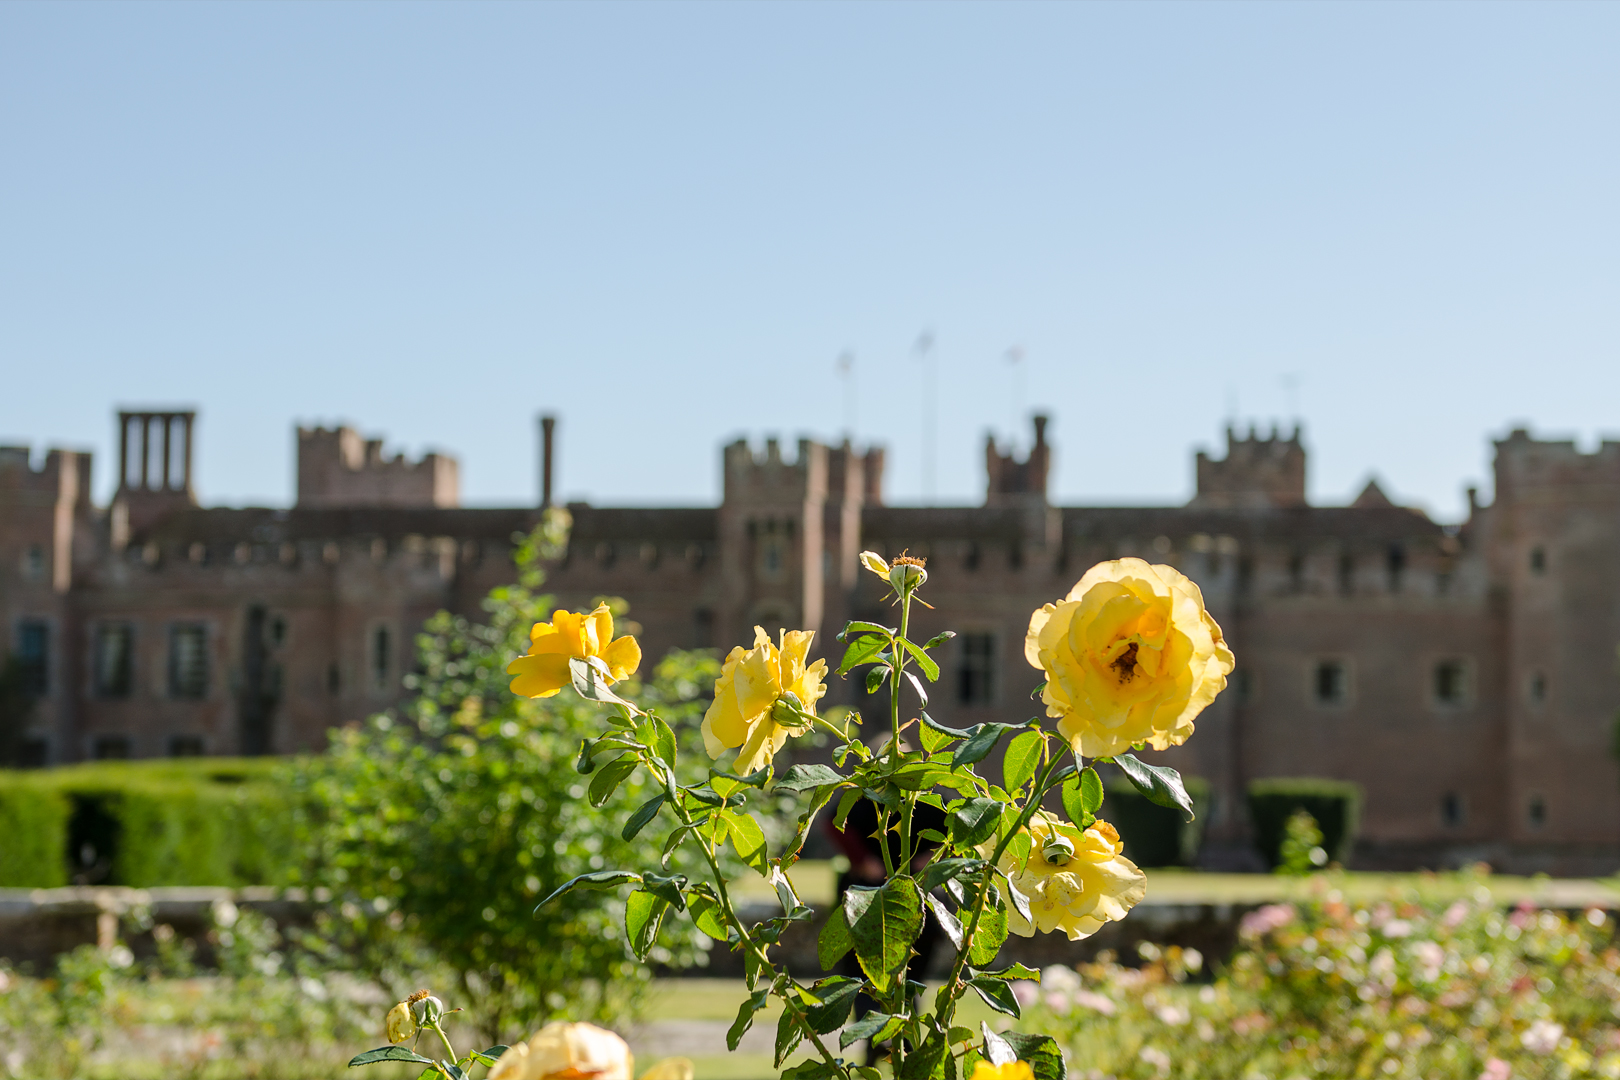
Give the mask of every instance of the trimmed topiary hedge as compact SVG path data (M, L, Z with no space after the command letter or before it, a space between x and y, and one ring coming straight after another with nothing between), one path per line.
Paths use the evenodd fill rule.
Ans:
M68 821L71 813L71 803L65 795L51 784L38 782L36 774L8 774L0 783L0 860L0 887L52 888L68 885L68 869L65 857Z
M1271 868L1278 866L1288 818L1297 810L1304 809L1314 817L1323 836L1323 847L1332 861L1347 864L1359 831L1362 790L1353 782L1316 778L1273 778L1250 782L1248 790L1248 805L1259 851Z
M35 887L69 884L75 880L127 886L275 884L293 857L294 842L290 795L275 778L276 762L194 759L183 762L166 761L105 763L23 773L0 773L0 829L13 820L30 823L7 829L6 836L25 836L27 843L0 849L0 887Z
M1202 838L1204 821L1209 805L1209 784L1200 778L1184 777L1184 784L1194 804L1195 820L1187 823L1181 810L1155 805L1127 783L1117 782L1108 786L1100 816L1116 828L1124 844L1126 857L1141 867L1158 867L1194 864Z

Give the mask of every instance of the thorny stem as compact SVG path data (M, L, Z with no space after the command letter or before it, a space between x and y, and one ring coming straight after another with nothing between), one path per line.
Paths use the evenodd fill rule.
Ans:
M713 848L707 843L701 843L701 847L711 870L722 909L727 921L736 928L741 942L755 955L763 968L775 971L766 949L752 938L734 908ZM828 1064L844 1076L848 1075L808 1022L802 1003L794 995L776 991L786 1008L792 1011L802 1030ZM691 815L678 799L671 802L683 825L692 825ZM797 983L790 978L790 985L797 989Z
M444 1046L449 1062L455 1063L458 1059L446 1034L442 1029L439 1024L435 1022L431 1026L433 1030L438 1036Z
M961 976L987 901L996 866L1012 839L1022 832L1050 787L1048 782L1062 755L1057 754L1043 768L1027 802L1013 828L1008 831L987 861L984 878L979 888L970 922L964 930L963 941L950 973L936 1000L935 1019L942 1028L946 1028L947 1015L954 1015L954 1006L961 993Z

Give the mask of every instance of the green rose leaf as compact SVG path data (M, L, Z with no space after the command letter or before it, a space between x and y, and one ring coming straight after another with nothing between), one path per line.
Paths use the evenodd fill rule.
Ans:
M956 633L954 631L946 630L929 639L923 646L924 649L931 649L942 645L955 637Z
M1030 730L1013 738L1009 744L1003 759L1004 785L1008 792L1016 792L1032 780L1039 765L1044 743L1044 736L1040 731Z
M727 1032L727 1045L729 1050L735 1051L742 1036L751 1027L754 1014L765 1005L769 995L769 989L759 989L754 991L748 999L741 1003L737 1016Z
M966 741L956 749L952 759L952 767L957 768L979 762L991 752L1004 732L1024 729L1026 725L985 723L966 729L967 737Z
M470 1056L481 1063L487 1065L493 1065L510 1047L505 1045L497 1045L480 1052L476 1051L472 1052Z
M978 868L984 864L984 860L973 858L951 858L937 861L928 865L924 871L920 880L920 886L925 893L931 892L946 882Z
M930 682L938 682L940 671L938 664L919 646L902 637L899 642L913 658Z
M1030 1064L1037 1080L1066 1080L1066 1066L1059 1046L1050 1036L1026 1034L1008 1030L1000 1036L1012 1048L1017 1060L1023 1060Z
M694 924L704 933L717 941L726 942L730 940L731 935L723 920L723 911L717 899L708 893L694 891L686 898Z
M609 889L625 883L642 881L642 876L634 872L621 870L598 871L577 876L556 889L536 905L536 911L557 897L576 888L597 889Z
M768 876L766 841L759 823L751 816L727 810L722 812L732 844L741 860L763 876Z
M584 698L600 703L621 705L634 710L633 704L617 696L610 689L611 679L607 672L605 663L598 658L587 658L569 657L569 668L574 689Z
M630 894L626 902L625 923L627 938L636 957L644 960L656 938L664 916L670 906L668 901L654 893L638 889Z
M999 979L976 977L968 980L968 985L993 1009L1016 1018L1021 1015L1021 1010L1008 983Z
M878 666L870 669L867 673L865 679L865 687L867 695L875 695L889 675L887 667Z
M949 1046L943 1033L937 1030L931 1030L919 1046L907 1056L900 1070L898 1080L928 1080L944 1076L954 1060L949 1057Z
M684 892L689 879L684 875L663 875L650 872L644 875L642 885L643 889L665 900L678 911L685 909L686 903Z
M993 1065L1003 1065L1012 1063L1019 1059L1017 1053L1007 1040L991 1030L986 1022L981 1022L981 1030L983 1037L983 1056Z
M904 1016L887 1014L874 1011L867 1014L842 1031L839 1038L840 1048L846 1048L858 1041L870 1038L874 1043L881 1042L898 1032L905 1019Z
M969 963L976 968L985 966L993 962L1008 935L1008 919L1004 906L987 906L982 914L969 949Z
M847 779L828 766L821 764L794 764L775 783L772 790L795 792L809 790L824 786L844 783Z
M347 1066L354 1067L389 1061L400 1061L433 1065L433 1060L417 1054L403 1046L392 1045L371 1050L358 1055L351 1059Z
M864 912L858 912L849 925L856 957L869 980L880 993L887 993L904 969L922 925L922 901L915 882L907 875L893 877L868 897ZM853 890L846 895L845 915L851 914L849 900Z
M609 800L618 787L635 769L638 763L637 758L631 754L625 754L602 768L592 779L588 788L588 798L593 807L600 808Z
M622 839L626 841L632 840L640 831L656 817L667 798L667 794L662 792L639 807L626 822L621 833Z
M921 708L926 708L928 701L928 696L921 682L913 672L908 670L903 673L912 686L919 698Z
M999 801L985 797L978 797L968 801L951 814L949 822L953 845L971 847L983 842L995 833L1003 811L1003 806Z
M1130 754L1119 754L1112 759L1121 769L1136 789L1153 803L1169 808L1180 808L1187 816L1186 821L1194 820L1193 803L1186 790L1179 772L1173 768L1145 764Z
M964 942L964 932L960 922L944 903L932 894L926 894L925 899L929 910L955 948L960 951Z
M775 1040L773 1067L780 1068L782 1062L799 1044L803 1037L797 1018L791 1010L784 1009L779 1019Z
M842 904L832 909L818 936L817 943L818 960L824 970L831 970L843 956L853 948L853 942L844 908Z
M819 1034L829 1034L842 1026L850 1013L862 985L860 980L837 976L816 984L811 991L817 1003L806 1008L806 1019L812 1030Z
M781 1080L832 1080L839 1075L836 1067L820 1058L811 1058L781 1073Z
M842 675L862 664L876 662L877 655L882 652L888 644L888 637L880 633L868 633L855 638L849 642L836 673Z

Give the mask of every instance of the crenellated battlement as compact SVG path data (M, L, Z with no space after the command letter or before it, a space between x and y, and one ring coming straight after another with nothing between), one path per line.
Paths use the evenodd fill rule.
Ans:
M1026 460L1019 462L1010 448L1005 455L998 448L993 435L987 436L986 449L987 489L985 506L998 507L1026 503L1046 504L1051 461L1051 448L1045 439L1049 416L1039 414L1032 417L1034 440Z
M1593 453L1582 453L1572 440L1535 440L1525 428L1514 429L1505 439L1496 441L1495 475L1497 499L1511 501L1532 494L1543 497L1557 489L1578 489L1609 488L1620 496L1620 442L1604 440Z
M828 447L804 437L798 440L796 457L791 461L784 459L779 438L766 438L764 455L756 454L746 439L738 439L724 448L723 500L728 505L745 503L762 504L801 504L808 498L825 498L828 490Z
M339 507L453 508L459 505L459 467L456 458L431 451L414 463L401 454L385 458L382 439L363 439L354 428L343 426L335 428L297 428L297 506L310 508Z
M0 500L9 500L25 493L48 498L52 503L63 502L89 505L92 457L90 452L52 448L47 451L39 469L33 469L30 447L0 446Z
M1240 509L1306 506L1306 453L1302 445L1300 427L1296 424L1290 435L1283 437L1274 425L1269 436L1260 436L1251 424L1248 437L1240 437L1230 425L1226 430L1227 448L1226 458L1217 461L1201 450L1196 455L1196 493L1190 506L1213 509Z

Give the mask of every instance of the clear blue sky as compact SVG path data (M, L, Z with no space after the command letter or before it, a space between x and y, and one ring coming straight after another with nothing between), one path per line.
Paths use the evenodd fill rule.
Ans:
M847 421L835 358L853 351L858 434L887 444L895 501L923 495L920 331L932 330L939 375L937 489L942 501L981 497L983 434L1036 407L1054 413L1058 498L1067 503L1168 502L1190 495L1192 450L1217 444L1225 421L1304 418L1316 501L1345 502L1375 472L1395 496L1454 519L1467 481L1488 481L1489 440L1518 422L1590 445L1620 428L1620 6L1595 4L725 5L0 4L0 441L94 447L100 495L111 487L112 411L122 403L200 407L198 487L205 503L290 503L293 423L348 420L414 453L433 446L459 454L469 504L533 501L536 412L561 414L561 490L602 504L708 502L718 497L718 446L740 433L835 436ZM1022 346L1021 377L1004 356Z

